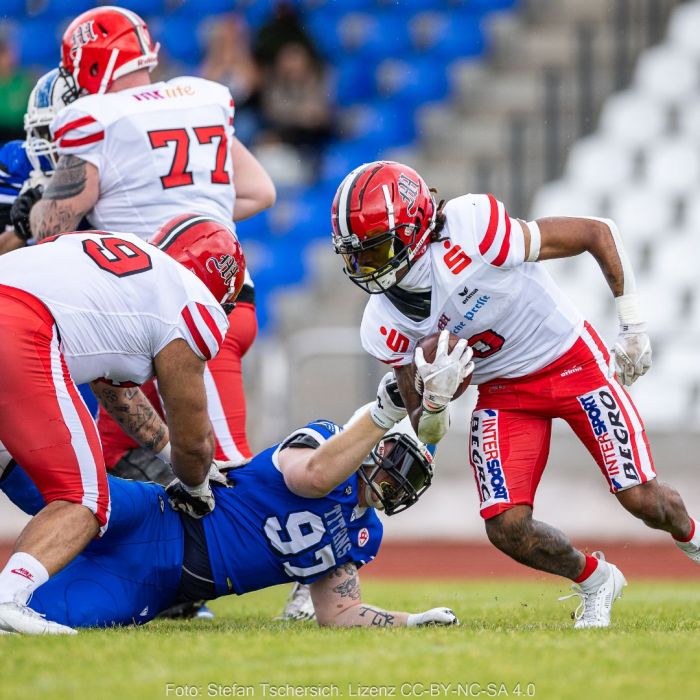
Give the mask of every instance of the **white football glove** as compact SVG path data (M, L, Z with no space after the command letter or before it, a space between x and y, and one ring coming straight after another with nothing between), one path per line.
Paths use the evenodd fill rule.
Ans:
M628 387L648 371L652 363L652 351L649 337L646 332L646 323L624 325L620 331L611 355L610 366L610 377L616 374L621 384Z
M443 626L456 625L460 625L460 621L452 610L446 607L437 607L421 613L411 614L408 615L407 626L410 627L436 625Z
M449 330L443 330L440 334L434 360L431 364L426 362L422 348L418 347L415 353L415 362L418 376L422 384L423 407L431 412L438 412L446 407L462 382L475 369L472 360L473 352L466 339L460 339L451 352L448 353L449 343Z
M370 414L372 419L378 427L390 430L407 415L401 396L398 389L398 384L394 375L393 371L389 371L382 378L379 383L377 390L377 396L375 401L370 407Z

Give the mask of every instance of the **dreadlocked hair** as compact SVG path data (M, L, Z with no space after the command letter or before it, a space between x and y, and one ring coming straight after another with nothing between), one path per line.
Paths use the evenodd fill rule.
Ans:
M440 242L446 240L441 234L445 226L446 220L446 216L444 212L444 208L446 203L446 199L439 199L437 206L437 210L435 216L435 225L430 236L430 243ZM429 191L437 199L438 192L436 188L430 188Z

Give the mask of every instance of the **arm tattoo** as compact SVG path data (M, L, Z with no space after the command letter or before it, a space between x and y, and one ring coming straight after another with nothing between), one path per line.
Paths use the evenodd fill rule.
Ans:
M357 571L355 566L351 564L346 564L332 572L332 576L339 577L350 576L332 589L334 592L339 593L341 598L349 598L353 600L359 600L361 595ZM338 604L338 607L342 607L342 604Z
M56 170L47 187L44 193L43 198L47 200L60 200L69 199L83 192L87 180L86 171L86 162L75 156L71 155L64 155L59 160Z
M393 626L395 616L388 612L379 610L366 606L361 606L359 616L364 617L366 616L371 619L370 626Z
M167 428L159 415L140 389L136 387L119 391L109 388L101 389L99 393L100 401L111 416L119 423L123 430L145 448L155 451L157 446L165 437Z
M59 158L58 164L55 172L48 184L42 199L36 206L38 219L32 214L32 232L37 241L47 237L75 229L86 212L79 209L71 199L83 193L87 180L86 162L72 155L64 155Z

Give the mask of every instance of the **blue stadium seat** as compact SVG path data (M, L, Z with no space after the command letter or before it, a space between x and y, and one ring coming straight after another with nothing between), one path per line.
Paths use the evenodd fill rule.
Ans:
M197 64L201 59L203 54L197 30L190 19L178 16L172 16L157 20L150 24L150 29L155 40L160 41L163 50L170 58L191 66Z
M60 59L60 35L54 21L50 20L36 19L38 20L24 20L18 28L17 35L19 39L19 51L20 63L25 66L39 66L44 67L57 65Z
M324 155L321 166L319 179L320 183L329 186L337 187L343 178L349 171L365 162L375 160L380 152L372 144L361 141L349 141L339 143L329 146Z
M453 12L446 13L422 13L414 17L410 23L410 29L413 48L417 51L430 53L448 60L460 57L480 55L485 51L486 40L481 21L483 15L469 11Z
M417 12L435 10L443 10L447 9L449 0L376 0L379 7L392 9L399 11L405 15L409 15Z
M355 104L372 98L375 94L374 72L375 66L367 59L356 57L351 57L340 60L335 69L335 94L336 102L341 106Z
M63 19L67 18L72 19L85 11L96 7L98 4L97 0L46 0L45 3L36 4L39 10L36 14L36 16L48 21L49 19L54 20Z
M175 3L176 7L175 11L177 15L199 19L211 15L221 14L234 11L237 5L242 5L243 3L232 0L180 0L180 4Z
M295 0L294 4L307 12L315 11L319 9L333 11L339 14L356 11L371 11L376 9L377 5L377 0ZM414 0L419 2L422 0Z
M399 54L405 51L410 44L410 39L407 23L402 15L397 16L397 11L391 12L359 13L354 12L346 15L339 20L338 33L342 47L348 52L381 58Z
M378 68L376 73L377 87L379 94L385 97L404 101L406 105L410 104L415 105L422 103L444 100L449 91L449 84L445 63L438 57L426 57L409 60L386 59Z
M302 22L302 26L308 32L320 53L330 61L334 61L338 59L340 46L341 42L339 32L339 27L340 15L333 11L323 9L309 13Z
M349 133L343 135L347 138L362 142L367 146L374 144L374 150L395 147L408 144L415 138L414 114L411 109L412 105L407 105L404 101L384 100L378 100L373 102L356 106L346 112L346 122L349 128Z
M460 5L476 11L485 12L501 11L514 9L519 4L519 0L450 0L451 3L455 5Z
M0 20L19 18L24 18L27 13L27 4L26 0L3 0L0 10Z
M121 0L117 3L116 0L101 0L100 5L109 5L118 4L121 7L132 11L144 18L148 18L165 13L169 5L168 0Z

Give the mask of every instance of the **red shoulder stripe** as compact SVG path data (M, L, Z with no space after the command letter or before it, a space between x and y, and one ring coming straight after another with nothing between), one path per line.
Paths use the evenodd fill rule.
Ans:
M182 311L182 315L189 331L202 356L207 360L211 360L211 353L198 328L192 316L190 309L186 306Z
M203 304L196 302L196 306L200 313L203 319L217 343L219 348L220 348L223 342L223 337L215 321L207 308Z
M511 220L506 211L506 228L504 238L498 254L491 264L498 267L504 263L508 255L510 247L511 237L510 239L511 227Z
M95 142L100 141L104 139L104 131L100 131L93 134L83 137L75 139L68 139L64 138L57 142L60 148L65 148L83 146Z
M498 202L491 194L487 194L490 205L490 215L489 222L486 233L479 246L479 251L483 256L491 246L495 238L498 227Z
M76 129L96 122L95 118L89 115L85 116L67 123L56 131L54 135L54 141L59 140L64 134L73 129Z

